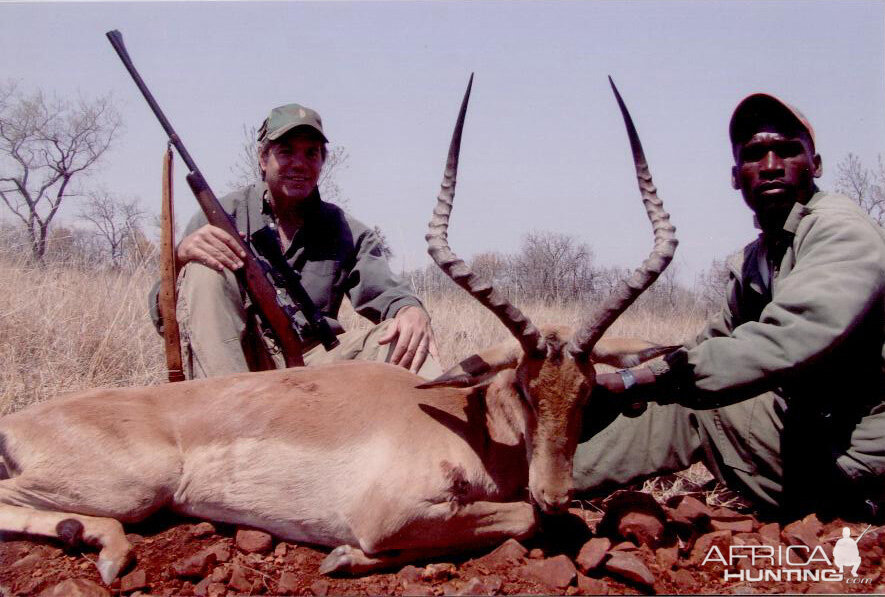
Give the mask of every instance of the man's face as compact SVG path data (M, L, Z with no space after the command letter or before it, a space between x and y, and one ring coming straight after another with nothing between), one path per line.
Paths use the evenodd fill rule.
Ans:
M275 207L296 207L313 192L317 185L324 161L323 152L323 141L314 133L297 129L270 145L259 157L260 165L265 175L265 181L271 194Z
M814 178L820 177L822 172L820 155L814 153L810 139L803 133L786 132L774 125L762 127L748 140L737 147L736 164L732 170L732 183L734 188L742 192L745 202L755 212L763 230L776 230L781 229L795 202L806 203L814 193Z

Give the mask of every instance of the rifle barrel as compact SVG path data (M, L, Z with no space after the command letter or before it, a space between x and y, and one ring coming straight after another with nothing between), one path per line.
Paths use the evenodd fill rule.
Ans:
M175 147L190 172L195 172L198 168L175 131L135 67L125 47L122 34L117 30L111 30L105 34L147 102L167 134L170 141Z

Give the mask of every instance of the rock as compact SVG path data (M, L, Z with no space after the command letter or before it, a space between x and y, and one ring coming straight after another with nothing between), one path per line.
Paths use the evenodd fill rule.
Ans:
M208 573L210 568L214 566L218 560L217 554L210 549L204 549L189 557L184 558L176 562L172 565L172 570L176 576L184 578L200 578L205 577Z
M712 547L716 545L723 554L727 554L728 547L731 543L732 534L731 531L724 530L722 531L716 531L699 536L693 546L689 560L689 564L695 566L700 565L704 561Z
M421 579L430 582L446 580L450 579L456 575L456 567L450 563L435 563L427 565L423 570Z
M210 582L207 588L206 595L208 597L221 597L227 594L227 587L222 583L218 583Z
M39 597L110 597L111 593L105 588L95 582L85 579L77 578L79 579L67 579L46 589L39 594Z
M618 522L617 529L619 535L624 538L632 541L638 545L648 545L652 547L658 547L662 541L664 534L664 516L659 517L655 515L644 512L626 512Z
M288 551L288 544L284 542L279 542L275 548L273 554L274 556L280 558L284 558Z
M571 560L566 555L559 555L551 558L531 561L518 569L518 574L523 577L540 583L549 588L561 590L568 586L576 579L577 571Z
M258 553L265 554L271 551L272 545L272 539L271 535L263 531L248 529L239 529L236 534L235 538L235 542L238 549L248 554Z
M685 496L672 512L674 522L683 522L696 527L700 530L704 530L712 517L712 509L702 502L695 498L690 496Z
M578 594L587 595L603 595L608 594L608 585L602 580L591 578L582 574L578 574L577 579L577 584Z
M819 543L818 536L824 527L817 518L815 514L810 514L801 520L791 523L784 527L781 536L784 542L788 545L805 545L813 550Z
M231 569L230 566L216 566L215 568L209 576L209 580L212 582L221 582L225 583L230 580Z
M844 588L841 583L831 582L825 582L821 581L810 584L806 592L809 594L844 594Z
M575 563L580 571L585 574L598 568L602 563L612 544L608 538L600 537L591 539L583 545L575 559Z
M247 569L241 565L234 563L231 567L231 575L229 580L227 583L228 587L240 593L248 593L251 589L251 582L247 577Z
M215 554L218 562L223 563L229 562L231 558L231 551L229 546L223 543L219 543L207 548L210 552Z
M606 570L636 584L649 589L653 587L654 583L654 578L646 565L638 558L630 553L622 552L614 552L605 564Z
M208 577L201 580L193 589L193 594L201 597L205 597L208 595L209 585L212 584L210 579Z
M673 568L678 562L678 548L674 546L675 547L663 548L658 549L655 553L655 559L662 570L668 570Z
M423 571L413 565L408 565L402 568L398 574L404 582L405 581L412 582L412 583L417 582L421 580Z
M772 522L761 526L758 531L759 535L763 538L765 544L775 546L780 543L781 531L780 525L776 522Z
M491 569L507 566L511 566L513 563L518 562L528 554L528 550L516 540L512 538L506 541L490 553L473 560L473 562Z
M278 582L277 591L280 595L293 595L297 593L299 589L297 576L293 572L287 571L283 571Z
M311 583L310 590L312 594L318 597L324 597L328 594L330 586L329 580L321 579Z
M189 532L189 536L193 538L201 538L216 534L216 529L212 523L204 521L192 526Z
M533 548L528 553L528 559L542 559L545 555L542 549L538 548Z
M733 534L732 540L734 545L761 545L765 544L765 539L757 532L741 532Z
M126 593L141 589L149 589L150 587L147 581L145 570L137 568L130 573L124 576L120 580L120 591Z
M459 595L496 595L500 590L503 582L500 577L492 575L483 578L473 577L455 594Z
M433 588L430 586L406 580L402 580L403 591L403 595L407 596L424 597L431 597L435 595Z
M715 518L710 522L712 530L717 531L728 530L734 533L748 533L752 532L754 527L753 520L750 518L735 520L723 520Z
M630 541L624 541L614 545L611 549L611 551L635 551L639 548L635 544Z
M128 541L134 546L142 544L145 542L145 538L142 535L134 533L127 533L125 536Z
M693 592L695 583L693 575L687 569L678 569L670 573L670 578L672 582L683 590L677 593L688 593Z

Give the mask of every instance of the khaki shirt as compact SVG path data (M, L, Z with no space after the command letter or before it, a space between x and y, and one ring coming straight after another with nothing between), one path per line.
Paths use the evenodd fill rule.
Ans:
M343 298L347 295L356 312L375 323L394 317L401 308L409 305L422 306L420 301L405 283L393 274L383 253L380 240L375 232L334 205L323 201L316 192L309 200L312 204L305 214L305 223L295 234L285 252L287 263L301 275L301 283L317 308L326 317L334 333L340 333L344 330L336 318ZM265 184L260 182L222 197L219 202L235 222L237 229L249 240L253 233L269 224L264 211ZM201 210L188 223L184 237L208 222ZM151 305L155 304L155 296L152 295ZM312 339L304 338L308 345Z
M669 359L679 386L691 396L691 405L703 407L738 401L771 390L783 398L787 422L792 417L806 425L809 436L827 444L838 465L851 479L885 476L885 231L845 196L819 192L805 205L795 205L779 237L766 239L764 234L744 248L742 263L733 264L724 308L678 358ZM759 261L762 250L771 275L769 286Z

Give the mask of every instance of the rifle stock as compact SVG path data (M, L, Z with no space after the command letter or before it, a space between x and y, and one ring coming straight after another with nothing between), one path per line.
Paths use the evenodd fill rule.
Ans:
M251 299L264 321L269 325L281 348L287 367L303 365L301 341L288 317L276 300L276 289L267 278L261 265L251 249L240 236L233 221L220 204L191 157L139 74L127 52L120 31L114 30L105 34L147 102L167 134L170 143L174 146L189 170L187 180L210 224L214 225L224 230L236 240L245 253L242 280Z
M161 283L158 301L159 312L164 323L163 330L168 376L170 382L184 381L180 340L180 332L176 315L176 289L177 271L175 255L174 230L174 212L172 182L172 151L170 146L164 154L163 165L161 221L162 221L161 256Z

